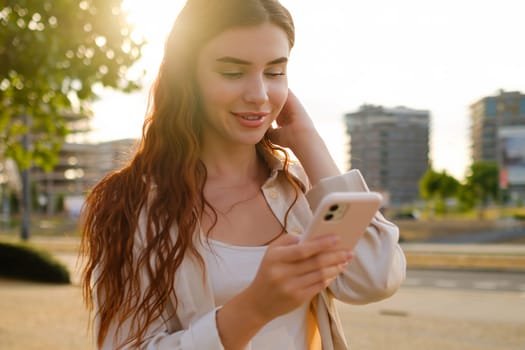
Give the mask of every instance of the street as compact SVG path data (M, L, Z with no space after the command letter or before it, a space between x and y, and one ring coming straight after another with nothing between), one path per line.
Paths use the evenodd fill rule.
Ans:
M338 304L347 339L351 349L364 350L517 350L525 350L525 292L465 289L436 287L417 287L403 286L394 296L381 302L365 305L354 305Z
M513 291L525 293L525 273L521 272L481 271L457 270L417 270L409 269L407 272L407 278L403 286L412 287L448 288L457 289L490 291Z

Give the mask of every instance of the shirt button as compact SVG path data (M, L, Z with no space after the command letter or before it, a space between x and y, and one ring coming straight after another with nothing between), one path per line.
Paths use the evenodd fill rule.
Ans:
M269 191L269 196L273 199L274 199L278 198L279 194L277 190L273 189Z

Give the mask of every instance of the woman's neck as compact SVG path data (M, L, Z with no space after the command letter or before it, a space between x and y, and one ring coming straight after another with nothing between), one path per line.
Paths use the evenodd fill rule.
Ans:
M260 182L261 176L264 167L255 147L244 147L238 148L230 152L225 152L217 149L202 153L201 159L205 165L207 170L207 182L219 183L223 186L241 186L252 183L255 181Z

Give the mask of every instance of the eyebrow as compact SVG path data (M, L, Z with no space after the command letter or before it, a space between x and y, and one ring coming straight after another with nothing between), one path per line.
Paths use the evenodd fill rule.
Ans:
M242 65L249 65L252 63L251 62L237 58L228 56L224 56L217 59L216 60L217 62L226 63L230 63ZM274 65L288 62L288 58L286 57L281 57L268 62L267 61L267 65Z

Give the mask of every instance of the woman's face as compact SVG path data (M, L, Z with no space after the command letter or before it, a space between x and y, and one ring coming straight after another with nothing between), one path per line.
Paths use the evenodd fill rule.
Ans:
M208 42L199 53L197 64L197 81L201 96L201 101L205 114L204 142L207 147L225 146L254 145L259 142L278 115L287 99L288 89L286 70L290 50L286 33L274 24L266 23L261 25L250 27L239 27L225 31Z

